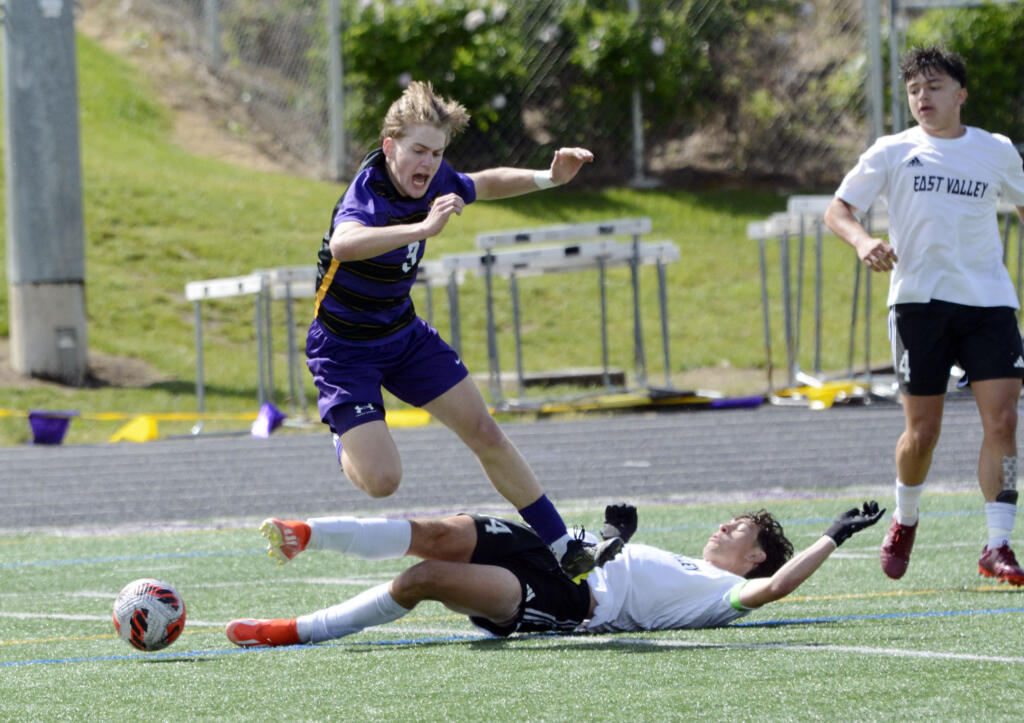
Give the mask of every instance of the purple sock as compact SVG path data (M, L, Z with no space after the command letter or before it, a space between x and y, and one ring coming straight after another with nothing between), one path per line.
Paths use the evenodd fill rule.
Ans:
M522 517L534 530L545 544L549 545L568 533L565 524L554 506L546 496L542 496L526 507L519 510Z

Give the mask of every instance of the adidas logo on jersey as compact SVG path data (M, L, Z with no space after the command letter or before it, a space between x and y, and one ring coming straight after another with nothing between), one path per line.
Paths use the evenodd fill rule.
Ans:
M907 167L923 167L924 164L922 162L919 158L915 156L907 163Z
M525 584L525 591L524 602L528 602L532 601L535 597L535 592L529 584Z
M1014 368L1024 368L1024 359L1020 356L1019 356L1014 364Z

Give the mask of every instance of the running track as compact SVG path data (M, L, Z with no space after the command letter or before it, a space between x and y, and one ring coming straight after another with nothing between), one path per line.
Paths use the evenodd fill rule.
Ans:
M473 507L510 514L511 508L486 481L474 457L445 427L432 426L392 430L406 469L399 492L386 499L371 499L340 476L327 429L310 433L275 433L269 440L245 436L198 437L147 442L69 446L25 446L0 449L0 533L71 526L94 530L129 525L180 524L188 520L232 526L269 516L306 516L342 513L435 514ZM523 452L552 499L564 509L578 500L742 500L855 490L889 504L894 474L893 447L903 425L901 407L885 400L861 406L838 406L823 411L766 405L753 409L678 411L504 424L504 429ZM971 394L953 391L947 399L945 420L929 483L976 490L975 470L982 430Z

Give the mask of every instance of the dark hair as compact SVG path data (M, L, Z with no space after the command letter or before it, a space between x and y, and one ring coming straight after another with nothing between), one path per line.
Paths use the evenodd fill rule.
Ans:
M911 48L901 59L900 69L902 81L906 83L915 77L929 71L946 74L958 82L960 86L966 88L967 82L967 71L964 61L955 53L936 46Z
M782 526L766 509L760 509L754 512L748 512L741 515L739 519L748 519L758 527L758 545L766 554L765 560L744 576L748 579L762 577L770 577L793 555L793 545L786 537Z

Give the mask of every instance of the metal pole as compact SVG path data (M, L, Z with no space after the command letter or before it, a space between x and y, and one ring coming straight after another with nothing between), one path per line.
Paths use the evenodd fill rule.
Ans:
M607 326L607 309L605 276L606 278L606 270L605 259L599 256L598 260L600 299L600 308L602 358L603 380L605 388L611 388L611 382L609 372Z
M767 285L767 269L765 239L758 239L762 295L763 327L764 331L766 358L766 367L768 387L768 392L773 391L773 377L770 320L769 301Z
M329 88L328 103L330 130L329 167L328 171L331 178L341 181L344 177L347 153L345 135L344 108L344 77L341 34L342 30L340 0L328 0L328 20Z
M639 85L635 83L631 95L631 112L633 155L633 176L631 180L632 185L641 187L647 184L647 180L645 176L644 162L645 150L640 89ZM638 17L640 12L639 0L627 0L628 9L631 14Z
M894 134L904 130L903 111L903 88L900 75L900 53L902 25L904 18L899 6L899 0L889 0L889 14L890 22L889 45L890 95L891 130Z
M859 295L862 266L860 259L855 256L855 277L852 304L851 306L852 310L851 327L848 348L848 377L853 375L855 341L855 335L857 323L859 300Z
M456 271L453 270L450 274L447 286L447 293L449 305L450 333L450 341L457 354L461 355L461 336L459 310L458 286L456 276Z
M823 258L823 221L819 219L815 221L816 233L816 267L815 290L815 334L814 367L816 376L820 377L822 369L821 355L822 335L822 326Z
M220 0L203 0L203 13L207 42L207 48L209 55L210 69L215 75L219 73L223 62L223 55L220 37L221 33L219 20Z
M513 272L509 278L511 300L512 304L515 350L515 355L517 374L517 388L519 396L523 396L525 392L525 382L522 358L522 348L520 318L520 309L517 277Z
M634 335L634 354L635 368L638 384L644 386L647 382L646 363L642 325L642 318L640 306L639 283L639 267L640 241L638 235L633 235L632 256L630 263L630 267L633 297Z
M205 410L205 390L203 345L201 301L197 299L194 303L195 317L196 361L196 384L197 410L201 416ZM200 418L191 429L191 434L195 435L200 433L205 422Z
M261 294L265 311L264 316L264 325L266 337L265 351L266 357L267 381L267 397L266 401L273 402L275 388L273 370L272 315L272 295L269 283L265 279L265 285L263 293Z
M254 326L256 330L257 340L258 384L258 402L261 407L266 400L264 381L264 340L262 314L262 292L256 294L254 302Z
M485 272L486 303L487 319L487 341L490 370L490 391L495 404L500 403L503 399L501 380L500 361L498 357L498 351L496 333L496 326L493 309L492 268L494 256L488 251L484 258Z
M884 134L884 100L882 76L881 43L880 0L865 0L865 10L868 20L868 36L867 40L869 65L868 86L868 100L871 110L871 136L869 140L873 141Z
M294 322L293 300L291 282L286 282L285 287L288 355L287 360L289 379L289 386L290 406L293 417L296 412L298 378L297 367L297 355Z
M789 234L787 230L780 238L780 257L781 283L784 329L786 349L787 373L787 380L790 387L795 386L795 356L792 311L789 246Z
M661 315L661 326L663 358L666 388L673 389L673 384L671 375L670 352L670 341L668 323L666 280L666 274L665 267L660 258L657 263L658 286L659 292L659 303Z

